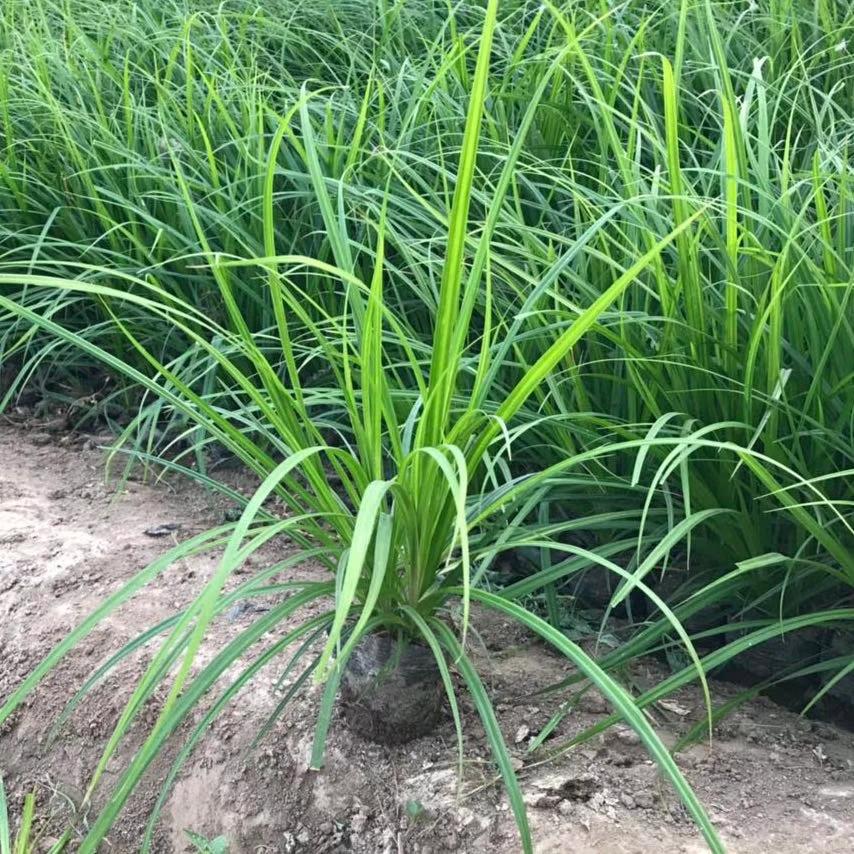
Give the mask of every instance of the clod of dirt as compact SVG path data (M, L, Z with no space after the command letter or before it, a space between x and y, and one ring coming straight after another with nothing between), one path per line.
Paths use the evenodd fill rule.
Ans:
M340 691L342 709L349 727L361 737L384 744L402 744L425 735L433 730L441 717L443 696L441 678L434 655L428 648L413 643L401 644L391 634L367 634L355 647L342 674Z
M589 714L606 714L609 710L609 706L606 700L599 692L594 689L589 689L580 696L577 703L577 708L582 712Z
M533 781L533 786L540 791L556 797L555 803L562 799L581 801L589 800L600 788L600 781L595 775L588 773L576 774L554 773Z
M637 805L633 797L627 793L620 793L619 799L622 805L627 809L631 810L635 809Z
M655 804L655 800L653 796L650 792L641 790L633 793L631 797L636 807L643 809L652 809Z
M617 741L621 744L627 747L637 747L641 742L639 735L632 729L618 726L613 728L609 733L609 737Z
M560 801L560 796L555 794L550 794L546 792L537 791L524 794L524 801L527 807L537 809L548 809L557 806Z
M154 538L163 537L178 531L181 529L180 523L164 523L144 530L145 535Z

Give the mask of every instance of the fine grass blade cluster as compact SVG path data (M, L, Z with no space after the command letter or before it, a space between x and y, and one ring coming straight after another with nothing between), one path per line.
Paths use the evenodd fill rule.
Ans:
M224 547L211 580L184 609L116 653L72 699L63 721L101 676L151 638L160 646L130 696L86 793L99 805L80 851L96 851L143 775L200 705L206 711L169 771L142 845L146 849L180 767L218 713L267 663L284 660L295 681L282 706L312 682L323 684L312 761L319 768L346 663L367 636L382 632L432 651L462 751L464 735L451 673L455 669L478 711L526 850L534 850L520 787L490 699L466 646L472 602L517 621L572 662L576 672L558 691L596 685L615 712L635 729L714 850L722 850L715 829L642 709L692 680L700 683L708 708L699 739L733 706L717 707L707 674L784 635L815 631L846 648L818 661L793 660L773 681L810 678L816 704L851 676L854 569L854 189L850 175L854 129L854 11L841 0L742 5L705 0L670 3L492 0L476 3L230 3L7 0L0 15L0 408L64 406L75 425L102 418L117 431L114 463L183 474L219 491L218 462L233 457L261 483L238 521L188 540L145 569L73 632L0 707L1 724L99 621L187 553ZM565 617L589 576L604 578L601 620L622 620L621 645L595 660L567 637ZM329 582L274 583L283 565L268 566L235 587L234 573L265 543L283 535L329 569ZM204 665L199 656L215 616L246 596L269 596L273 606ZM143 745L108 792L102 775L146 702L162 687L165 699ZM615 677L635 658L664 651L682 662L662 683L635 697ZM268 631L308 609L313 613L272 643ZM272 497L288 508L282 519L269 510Z

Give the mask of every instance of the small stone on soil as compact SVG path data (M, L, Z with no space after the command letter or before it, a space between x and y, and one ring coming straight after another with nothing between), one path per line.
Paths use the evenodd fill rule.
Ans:
M608 703L601 694L594 690L588 690L578 699L578 709L583 712L589 714L606 714L608 711Z
M457 834L453 832L449 832L443 839L443 843L446 851L457 851L460 843Z
M640 744L640 737L633 729L619 728L613 731L616 739L626 746L636 746Z
M644 809L652 809L654 805L654 799L650 793L645 791L638 791L633 794L632 799L637 807Z
M558 805L558 811L561 815L565 816L569 816L574 814L574 804L569 800L565 799L560 801Z

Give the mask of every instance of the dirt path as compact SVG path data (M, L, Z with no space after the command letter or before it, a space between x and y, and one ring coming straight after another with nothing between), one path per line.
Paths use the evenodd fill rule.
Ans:
M317 774L306 767L317 697L313 693L285 714L259 748L245 757L245 748L282 693L275 668L264 672L217 720L180 775L156 834L155 851L189 851L184 829L229 838L232 852L342 852L428 854L449 851L495 854L520 850L506 801L495 785L483 735L470 704L463 702L468 734L464 792L475 794L457 800L453 728L448 721L433 735L401 748L387 749L360 741L333 723L326 769ZM180 483L154 487L131 481L120 495L104 486L102 455L88 443L0 426L0 703L46 652L105 596L173 542L221 521L225 505L196 487ZM669 788L663 785L631 732L617 729L543 767L525 754L525 741L546 722L557 701L533 693L568 672L564 663L509 626L481 619L479 626L485 648L480 657L507 737L514 743L538 854L597 852L700 852L706 849ZM763 700L743 708L719 729L712 749L696 746L678 758L733 853L854 852L854 740L852 733L805 721ZM27 708L0 731L0 766L16 812L25 792L37 788L40 818L48 836L71 820L79 833L90 818L78 809L86 782L126 698L129 684L153 654L148 644L103 681L73 715L52 746L45 741L46 731L78 685L114 650L188 601L215 565L215 556L200 556L174 566L95 631L40 688ZM168 764L155 766L110 838L112 852L135 852ZM697 693L687 690L656 715L662 733L672 739L703 712ZM587 695L576 713L564 722L557 737L573 734L608 712L601 698ZM214 650L244 629L255 615L238 611L217 620ZM255 562L282 560L287 543L270 546ZM120 758L127 760L141 741L138 729L121 748ZM653 680L658 664L650 663L634 674L639 683ZM114 785L121 762L109 764L102 796ZM181 526L160 539L144 532L166 523ZM291 576L320 575L320 567L306 566L291 571ZM721 697L734 690L718 684Z

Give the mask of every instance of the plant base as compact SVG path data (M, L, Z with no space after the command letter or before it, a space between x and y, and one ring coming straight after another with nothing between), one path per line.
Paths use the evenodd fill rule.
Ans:
M441 717L443 700L441 678L432 651L417 644L402 644L389 634L372 634L364 637L354 650L342 675L340 693L343 715L350 729L361 737L384 744L400 744L425 735L434 729Z

